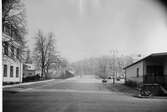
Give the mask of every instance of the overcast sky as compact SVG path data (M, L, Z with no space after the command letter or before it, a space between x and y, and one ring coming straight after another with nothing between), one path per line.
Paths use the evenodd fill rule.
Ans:
M163 8L157 3L152 0L26 0L27 19L28 29L28 33L27 37L28 43L31 49L34 43L32 37L39 28L45 32L54 32L56 36L58 49L64 57L68 59L70 62L75 61L93 56L109 55L111 50L117 50L123 54L137 54L139 53L144 54L148 54L154 52L167 52L167 17Z

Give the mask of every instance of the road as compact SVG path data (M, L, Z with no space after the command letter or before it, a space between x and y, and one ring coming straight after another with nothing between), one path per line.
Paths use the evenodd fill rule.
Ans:
M96 77L90 76L83 76L81 77L76 77L66 80L60 81L54 80L49 82L37 84L28 85L24 86L9 88L3 90L3 112L117 112L121 111L126 112L156 112L158 111L163 112L167 112L167 99L163 99L139 98L129 95L111 91L105 88L105 85L101 83L101 80L94 78Z

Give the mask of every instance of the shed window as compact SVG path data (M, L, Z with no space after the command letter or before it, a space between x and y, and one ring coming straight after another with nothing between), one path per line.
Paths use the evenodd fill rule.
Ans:
M137 77L139 77L139 68L137 68L136 73L137 73Z

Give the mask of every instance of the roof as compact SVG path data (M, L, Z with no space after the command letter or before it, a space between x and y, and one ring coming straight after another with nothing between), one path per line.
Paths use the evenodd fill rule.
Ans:
M150 57L163 56L167 56L167 52L162 52L164 53L153 53L135 62L123 68L124 69L126 69L144 60L145 60Z

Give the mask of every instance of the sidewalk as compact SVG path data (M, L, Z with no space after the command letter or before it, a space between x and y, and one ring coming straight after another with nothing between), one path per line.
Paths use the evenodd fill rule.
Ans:
M50 80L45 80L32 82L28 82L16 84L10 85L4 85L3 88L15 87L24 85L28 85L40 83L43 83L55 80L56 79L48 79Z
M70 77L72 78L62 79L52 79L39 81L33 82L20 83L20 84L6 85L2 87L5 88L16 87L20 86L29 85L33 84L44 83L56 80L59 80L60 82L59 83L69 80L75 79L77 77ZM60 81L60 80L61 80L62 81Z

